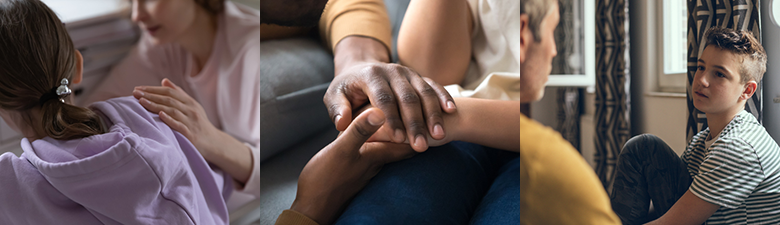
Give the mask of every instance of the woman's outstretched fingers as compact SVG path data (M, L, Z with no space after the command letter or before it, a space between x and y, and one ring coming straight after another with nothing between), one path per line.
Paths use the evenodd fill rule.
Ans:
M179 132L186 137L190 138L191 136L189 128L186 125L167 114L164 110L159 112L160 119L174 130L178 131Z

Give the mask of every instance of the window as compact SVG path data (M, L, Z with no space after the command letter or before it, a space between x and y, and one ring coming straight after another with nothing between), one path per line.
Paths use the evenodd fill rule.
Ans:
M660 9L662 17L661 29L659 40L663 50L659 55L659 61L663 63L663 69L659 70L658 81L658 91L665 92L685 92L687 84L687 54L688 49L687 42L687 5L686 1L678 0L663 0Z
M777 26L780 26L780 1L776 0L772 0L772 2L770 2L771 11L770 15L773 23Z
M565 33L563 40L556 40L559 50L558 55L553 60L554 70L548 79L547 86L562 86L585 87L592 89L595 83L595 0L574 0L560 5L561 15L561 20L556 31L556 39L558 39L560 33Z

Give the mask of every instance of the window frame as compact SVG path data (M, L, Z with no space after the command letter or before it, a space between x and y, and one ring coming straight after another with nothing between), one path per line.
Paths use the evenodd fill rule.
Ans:
M584 87L592 90L595 85L595 76L596 72L595 63L595 11L595 0L582 0L583 6L582 17L583 15L583 44L582 42L584 63L583 68L584 74L552 74L550 75L546 84L547 87Z
M661 66L657 70L656 74L657 80L657 84L656 91L660 92L675 93L686 93L687 89L687 65L686 67L686 71L682 73L666 73L666 49L665 51L666 43L665 36L666 30L665 23L667 19L664 14L666 10L664 2L669 1L680 1L678 0L663 0L661 1L656 1L657 5L655 15L657 18L661 18L661 22L656 24L656 37L655 37L658 48L656 50L657 63ZM686 45L686 52L687 50L687 38L685 39ZM687 57L684 58L688 66ZM686 16L686 24L688 19Z

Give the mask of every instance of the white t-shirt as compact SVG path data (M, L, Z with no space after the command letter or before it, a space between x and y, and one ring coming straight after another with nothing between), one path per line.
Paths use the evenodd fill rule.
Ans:
M519 100L520 96L520 71L519 67L520 39L520 1L513 0L509 1L503 0L468 0L474 24L472 36L472 51L473 57L463 82L459 85L449 85L445 87L453 97L468 97L510 100Z

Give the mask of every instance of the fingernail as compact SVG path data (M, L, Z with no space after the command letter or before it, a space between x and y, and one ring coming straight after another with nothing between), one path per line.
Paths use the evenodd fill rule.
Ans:
M427 144L425 138L424 139L423 135L417 135L415 139L415 141L414 145L418 147L425 147Z
M337 115L334 120L334 123L338 123L340 120L342 116L341 115Z
M399 143L403 142L405 138L404 136L405 136L403 131L399 129L396 129L395 132L394 136L394 140L398 143Z
M143 96L144 96L144 92L143 92L139 90L134 90L133 93L134 95Z
M142 91L146 89L145 88L144 86L137 86L133 89L142 90Z
M434 126L433 135L438 137L440 136L444 136L444 132L442 126L439 124L437 124Z
M152 105L155 104L147 99L143 98L140 100L146 103L147 104Z
M456 107L454 103L455 102L449 101L447 103L447 107L450 109L456 109Z
M378 113L375 112L368 115L368 122L373 126L377 126L381 125L384 121L384 119L379 116Z

